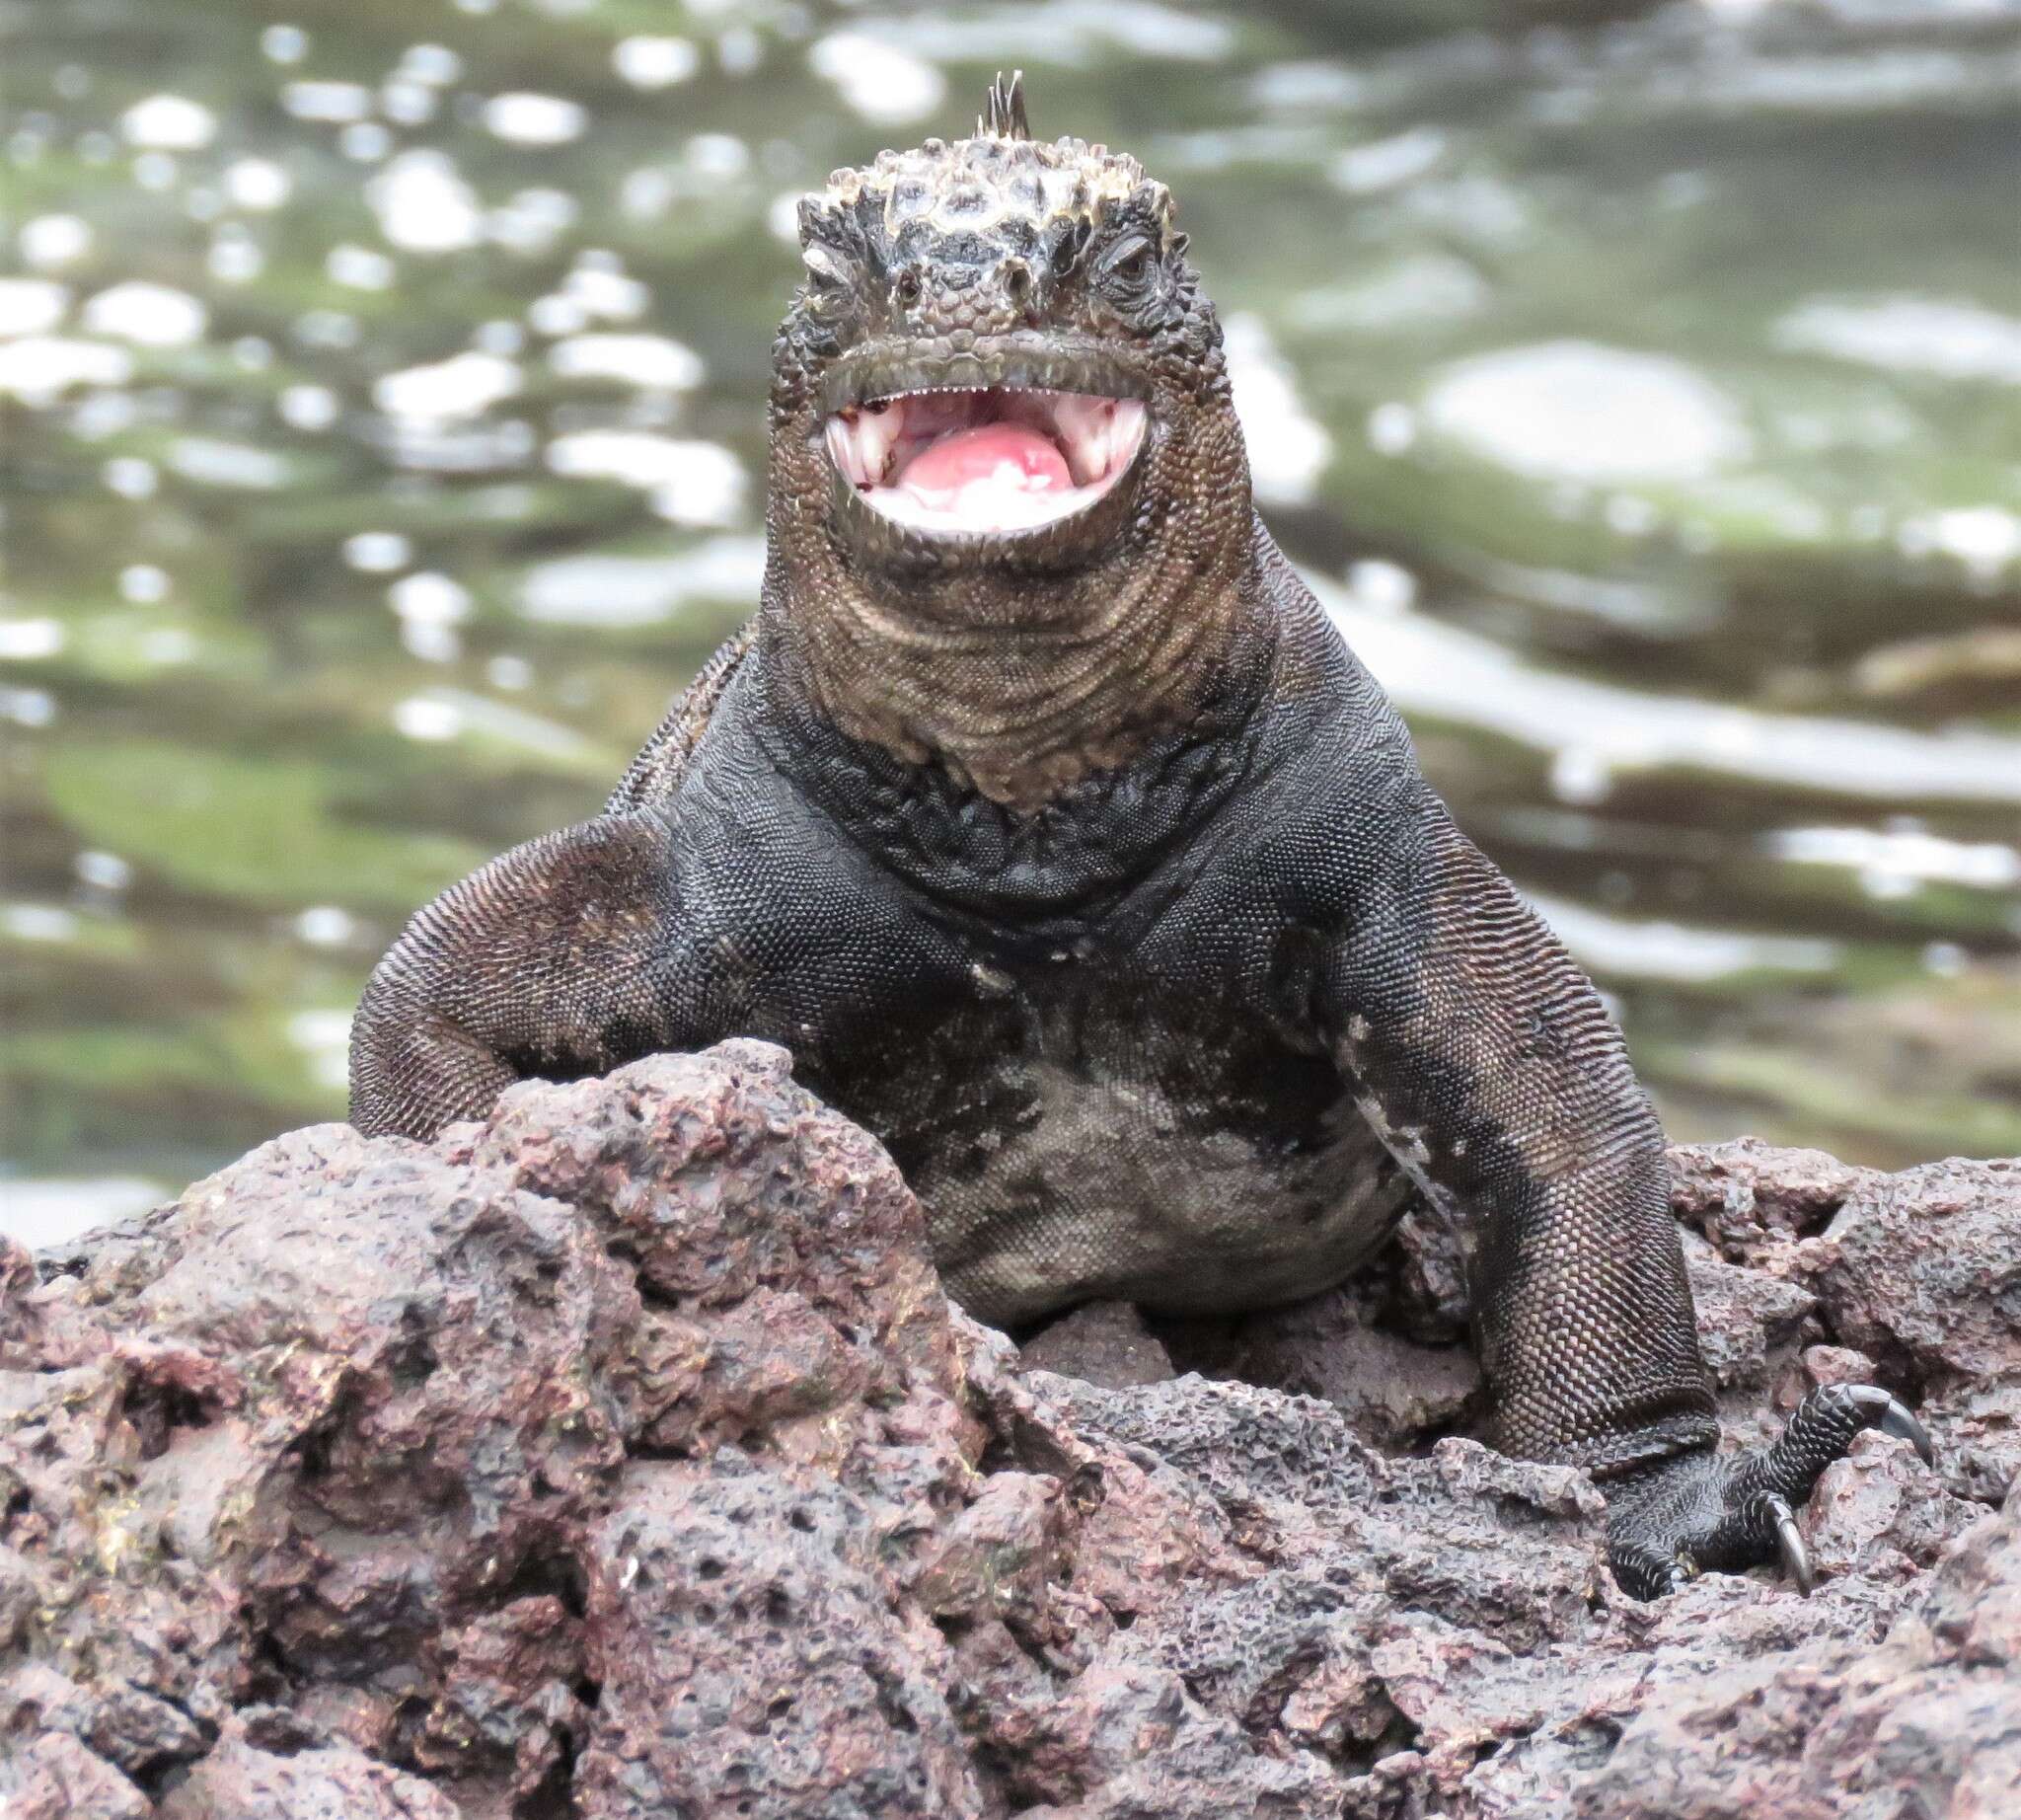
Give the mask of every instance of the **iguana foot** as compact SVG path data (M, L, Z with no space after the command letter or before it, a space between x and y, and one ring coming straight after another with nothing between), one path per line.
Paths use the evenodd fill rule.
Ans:
M1807 1501L1826 1467L1843 1455L1856 1433L1872 1427L1910 1441L1926 1465L1933 1461L1930 1437L1913 1413L1892 1395L1873 1386L1829 1385L1810 1392L1771 1446L1737 1455L1693 1454L1676 1456L1610 1484L1609 1556L1617 1580L1633 1596L1648 1599L1679 1589L1702 1571L1739 1569L1778 1556L1800 1590L1809 1593L1815 1580L1793 1512Z

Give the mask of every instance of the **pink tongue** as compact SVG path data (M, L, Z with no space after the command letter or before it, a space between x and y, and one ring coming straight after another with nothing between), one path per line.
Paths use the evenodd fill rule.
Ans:
M974 481L991 478L1007 465L1012 468L1025 491L1047 492L1071 489L1073 484L1067 462L1052 440L1029 426L1006 420L952 432L936 441L912 460L898 478L901 484L922 492L955 491Z

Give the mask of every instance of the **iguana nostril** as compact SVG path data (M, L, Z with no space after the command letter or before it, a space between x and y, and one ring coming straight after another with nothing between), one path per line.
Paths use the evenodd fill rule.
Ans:
M1022 306L1029 298L1034 284L1028 267L1021 263L1010 263L1007 268L1004 286L1011 303Z
M918 302L922 293L922 282L917 272L909 269L899 273L894 286L895 295L901 304L909 307Z

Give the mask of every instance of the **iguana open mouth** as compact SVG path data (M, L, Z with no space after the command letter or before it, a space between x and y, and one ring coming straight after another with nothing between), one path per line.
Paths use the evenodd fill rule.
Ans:
M830 458L863 504L883 518L926 536L997 537L1060 523L1089 508L1127 474L1145 440L1149 414L1140 400L1038 387L995 386L933 387L887 393L845 406L824 420Z

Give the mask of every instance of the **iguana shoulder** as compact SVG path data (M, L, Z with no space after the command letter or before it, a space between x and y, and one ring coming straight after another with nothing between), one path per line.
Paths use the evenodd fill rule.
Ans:
M756 642L756 620L748 621L717 648L684 692L677 698L605 803L605 814L627 814L671 801L722 698Z

